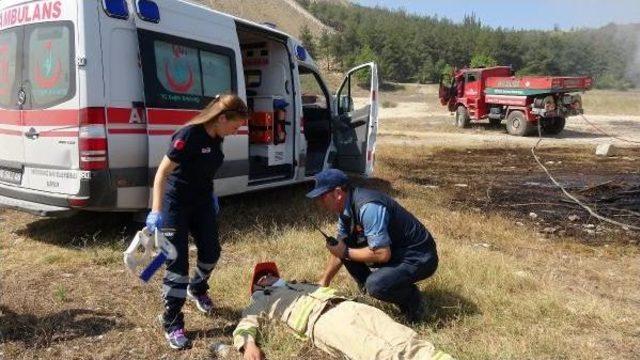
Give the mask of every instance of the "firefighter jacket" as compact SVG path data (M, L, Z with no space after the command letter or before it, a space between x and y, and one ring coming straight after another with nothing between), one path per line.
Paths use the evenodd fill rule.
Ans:
M328 305L337 303L347 299L335 295L336 289L310 284L287 284L282 287L268 287L255 292L252 296L250 305L243 311L242 318L233 333L233 342L236 349L241 350L248 341L259 342L258 330L262 323L272 319L278 319L284 323L298 336L304 338L312 338L313 326Z

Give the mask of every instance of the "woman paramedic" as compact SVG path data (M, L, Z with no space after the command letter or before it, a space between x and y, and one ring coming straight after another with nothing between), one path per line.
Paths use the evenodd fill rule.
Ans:
M165 334L170 347L176 349L184 349L191 345L185 334L182 307L187 297L192 300L201 312L209 314L213 306L211 298L207 294L209 277L220 255L221 249L219 242L216 215L218 210L217 201L213 193L213 178L223 162L222 142L225 136L235 134L240 126L244 124L248 117L248 109L243 100L235 95L223 95L217 97L193 119L172 136L170 148L160 163L154 182L152 209L146 220L147 228L151 231L160 230L176 248L178 255L176 260L168 264L163 282L164 311L162 318ZM197 248L197 264L193 276L188 278L189 256L188 236L190 232Z

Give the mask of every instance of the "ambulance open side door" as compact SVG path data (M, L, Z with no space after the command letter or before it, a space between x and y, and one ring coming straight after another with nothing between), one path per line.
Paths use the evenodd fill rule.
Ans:
M337 113L334 117L332 130L334 143L337 151L334 167L347 172L370 176L373 172L375 157L375 148L378 123L378 74L377 65L372 62L355 67L348 72L336 95L336 107Z
M172 134L191 120L219 94L234 93L244 93L244 86L239 81L238 73L241 69L237 34L234 20L226 16L214 14L173 0L136 0L138 15L134 18L138 36L143 81L148 137L148 164L151 182L158 166L169 146L181 146L170 141ZM224 163L216 174L215 185L217 196L245 190L248 179L248 136L240 133L226 137L222 149L226 156Z

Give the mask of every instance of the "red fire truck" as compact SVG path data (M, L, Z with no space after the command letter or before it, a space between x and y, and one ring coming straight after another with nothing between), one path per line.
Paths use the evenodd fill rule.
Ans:
M471 122L487 119L493 126L499 126L506 118L507 132L513 135L524 136L537 134L537 124L540 123L543 134L551 135L560 133L564 128L567 116L583 114L581 95L574 93L589 90L592 85L592 79L587 77L531 76L515 76L511 67L505 66L456 70L449 86L440 81L439 96L442 106L448 106L449 111L455 112L454 125L463 128L469 126Z

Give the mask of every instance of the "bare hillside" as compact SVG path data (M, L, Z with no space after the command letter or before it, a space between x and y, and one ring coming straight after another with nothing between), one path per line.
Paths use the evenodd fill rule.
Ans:
M294 0L192 0L211 7L216 10L220 11L261 23L268 22L276 24L279 29L295 36L299 36L301 27L306 24L315 36L319 36L323 30L332 31L332 29L324 25L317 19L303 8Z

